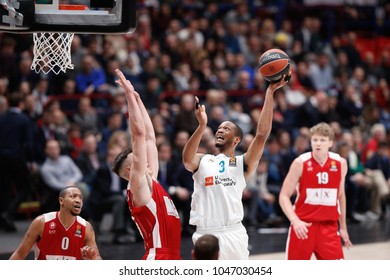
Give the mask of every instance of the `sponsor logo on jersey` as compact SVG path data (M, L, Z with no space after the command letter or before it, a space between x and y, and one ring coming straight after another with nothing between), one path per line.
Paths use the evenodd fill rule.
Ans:
M56 230L51 230L49 229L48 233L51 234L56 234Z
M335 206L337 202L337 189L323 188L307 188L306 191L306 195L305 204L318 205L331 206Z
M54 255L46 255L46 260L76 260L76 257L70 256Z
M224 187L235 186L237 182L233 179L228 177L222 177L216 176L215 175L214 180L215 185L222 185Z
M205 184L206 188L208 186L210 186L214 185L214 181L213 176L209 176L211 177L206 177L205 180Z
M229 166L231 166L236 167L237 164L236 157L230 157L229 162Z
M334 172L338 170L337 167L336 162L335 161L331 161L330 166L331 164L330 168L331 169L329 170Z
M76 227L75 235L76 237L80 237L81 239L82 235L82 229L81 225L77 224Z
M53 222L50 222L49 227L49 229L53 229L52 230L56 228L56 224L53 220Z
M164 201L167 212L168 215L170 216L174 216L174 217L179 219L180 218L176 208L173 202L169 197L165 196L163 196Z
M307 166L307 171L312 171L313 169L312 165L312 161L308 161Z

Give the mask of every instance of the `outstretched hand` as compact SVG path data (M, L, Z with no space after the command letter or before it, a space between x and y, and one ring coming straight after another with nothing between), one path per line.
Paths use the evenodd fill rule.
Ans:
M269 84L269 87L271 90L273 92L282 87L288 83L292 74L292 70L290 70L288 74L283 75L281 79L279 81L275 82Z
M199 125L203 125L206 126L207 124L207 116L205 108L205 106L199 104L199 100L197 96L195 96L195 114L199 123Z
M138 95L130 81L127 79L126 78L121 70L117 69L115 71L119 79L119 80L114 81L123 88L126 92L127 93L132 93Z

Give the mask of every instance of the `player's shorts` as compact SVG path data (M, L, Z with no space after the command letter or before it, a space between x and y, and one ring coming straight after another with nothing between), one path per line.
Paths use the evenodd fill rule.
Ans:
M211 234L217 237L219 241L220 252L219 253L219 260L247 260L249 256L248 244L249 240L247 232L244 226L241 223L233 225L224 227L202 228L197 227L196 232L193 234L192 239L194 244L200 237L206 234Z
M287 260L308 260L312 258L313 253L318 260L337 260L344 259L344 254L343 254L341 238L338 229L338 221L324 221L322 222L312 222L312 225L308 227L308 238L303 240L297 238L294 229L290 225L287 242Z
M180 255L180 251L168 248L152 248L148 250L147 250L143 257L141 258L144 260L182 260L181 256Z

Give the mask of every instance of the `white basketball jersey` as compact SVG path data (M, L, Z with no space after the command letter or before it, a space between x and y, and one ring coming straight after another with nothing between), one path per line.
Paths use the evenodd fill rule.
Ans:
M193 174L194 184L194 191L192 197L190 223L201 228L220 227L232 225L239 223L243 220L244 212L242 202L242 192L246 185L244 174L244 159L243 155L230 158L222 154L216 156L208 154L201 159L198 170Z

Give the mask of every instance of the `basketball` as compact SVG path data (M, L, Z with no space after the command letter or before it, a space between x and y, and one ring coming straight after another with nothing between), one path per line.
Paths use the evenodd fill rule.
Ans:
M288 74L290 67L290 57L283 51L279 49L270 49L262 54L259 60L259 71L264 78L266 80L270 82L276 82L280 80L284 74Z

